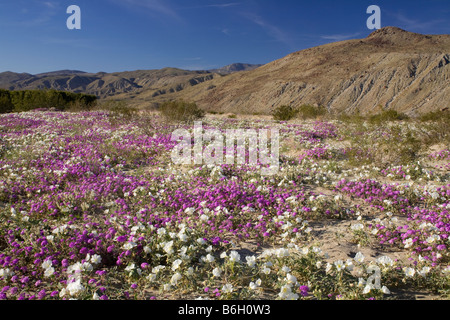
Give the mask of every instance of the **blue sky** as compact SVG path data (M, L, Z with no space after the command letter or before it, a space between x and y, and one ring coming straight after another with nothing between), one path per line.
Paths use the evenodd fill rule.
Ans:
M450 34L450 0L444 0L347 0L188 0L0 0L0 72L6 71L36 73L65 69L72 69L90 72L113 72L174 67L192 70L216 68L236 62L249 63L267 63L293 52L331 42L365 37L372 32L365 24L370 15L366 13L368 6L377 5L382 9L381 26L396 26L410 31L427 34ZM78 5L81 9L81 30L69 30L65 24L70 15L65 12L70 5Z

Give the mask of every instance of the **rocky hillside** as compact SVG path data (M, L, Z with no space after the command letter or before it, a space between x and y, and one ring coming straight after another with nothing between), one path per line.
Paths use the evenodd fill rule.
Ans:
M357 110L364 114L372 113L381 107L413 114L450 107L450 35L423 35L409 32L393 27L387 27L374 32L364 39L339 42L325 45L293 53L281 59L249 72L235 74L210 82L216 87L210 90L200 87L182 94L189 95L203 107L217 111L228 112L268 113L276 107L283 104L298 106L304 104L323 105L332 111L353 113Z

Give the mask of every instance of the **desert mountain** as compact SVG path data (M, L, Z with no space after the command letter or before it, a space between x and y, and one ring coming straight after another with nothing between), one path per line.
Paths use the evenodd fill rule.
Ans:
M142 70L126 72L108 73L101 72L93 74L80 71L68 70L57 71L34 75L28 74L19 74L11 72L0 73L0 88L14 90L51 89L80 93L81 92L95 95L101 98L105 98L122 94L138 94L142 91L152 92L152 96L156 97L161 94L177 92L182 90L187 87L196 85L203 82L213 79L216 75L206 71L189 71L172 68L166 68L159 70Z
M183 92L184 98L194 100L203 108L224 112L268 113L276 107L284 104L296 106L307 104L323 105L334 112L353 112L357 110L363 114L374 112L380 108L393 109L413 115L450 106L450 35L424 35L408 32L395 27L386 27L370 34L367 38L333 43L296 52L251 71L233 74L212 81L204 86L199 86Z
M101 98L105 98L120 95L126 98L134 97L144 91L152 98L167 94L179 92L187 88L213 79L222 75L232 74L232 73L254 69L261 65L256 65L237 63L219 69L203 71L190 71L173 68L166 68L158 70L143 70L112 73L99 72L94 74L76 70L62 70L38 74L34 75L26 73L22 73L6 72L0 73L0 88L14 90L51 89L80 93L81 92L95 95Z
M274 108L283 104L297 106L304 104L323 105L333 112L359 112L363 114L379 111L380 107L405 112L411 115L450 107L450 35L424 35L410 32L394 27L386 27L373 32L367 38L332 43L296 52L265 65L233 64L220 69L205 71L190 71L172 68L111 73L88 73L72 70L65 70L36 75L8 72L0 73L0 88L13 90L34 89L52 89L93 94L101 98L126 99L134 106L149 108L167 100L178 99L197 102L199 106L207 110L220 112L269 114Z

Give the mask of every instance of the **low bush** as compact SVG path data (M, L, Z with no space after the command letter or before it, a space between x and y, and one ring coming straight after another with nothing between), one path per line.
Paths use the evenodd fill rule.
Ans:
M397 112L396 110L386 110L374 115L369 118L369 122L376 124L377 124L388 121L400 121L409 119L409 118L406 114Z
M0 95L0 113L15 112L24 112L37 109L46 108L44 109L54 108L61 111L66 109L75 104L80 108L84 110L87 110L96 103L97 97L93 95L52 90L35 90L15 91L1 90Z
M291 106L285 105L281 105L274 110L272 114L274 119L274 120L281 121L288 121L294 118L298 114L298 110Z
M323 116L327 114L327 110L325 107L321 106L316 107L311 105L306 104L301 106L298 109L298 113L302 119L315 119L319 117Z
M171 101L165 102L160 105L159 110L162 115L166 120L171 121L191 121L205 117L205 111L199 108L196 103L189 103L181 100L179 101Z

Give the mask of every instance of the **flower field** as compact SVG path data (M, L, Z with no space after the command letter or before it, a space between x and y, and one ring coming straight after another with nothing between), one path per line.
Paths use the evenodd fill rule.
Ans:
M450 159L448 133L436 125L407 122L377 124L344 122L336 120L279 122L270 120L230 119L209 116L203 120L203 126L220 130L277 127L280 133L280 170L273 176L260 175L260 166L232 165L173 165L170 153L176 143L171 140L172 132L179 127L192 131L192 124L168 124L155 114L128 116L106 111L81 112L77 113L40 111L0 115L0 299L21 300L98 299L102 300L149 299L287 300L306 299L416 299L418 293L428 299L448 299L450 295ZM430 143L430 136L438 137Z

